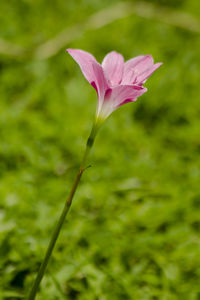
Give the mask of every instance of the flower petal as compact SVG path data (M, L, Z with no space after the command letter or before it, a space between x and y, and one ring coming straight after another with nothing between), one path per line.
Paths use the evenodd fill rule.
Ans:
M81 69L83 74L85 77L89 82L90 84L93 80L94 82L94 75L92 63L97 63L96 59L89 53L85 51L77 49L67 49L66 51L68 52L79 65Z
M98 96L99 104L102 103L104 98L105 92L108 88L108 84L106 78L105 78L103 70L101 65L97 63L92 63L92 65L94 76L94 80L93 82L95 83Z
M139 96L140 96L147 91L147 89L141 86L135 85L121 85L114 87L112 90L110 98L115 102L115 107L117 107L123 105L124 103L136 101Z
M85 51L77 49L67 49L66 51L70 54L79 65L81 69L83 74L85 77L89 82L96 90L100 99L104 96L104 91L105 93L104 86L107 88L107 84L106 80L104 76L103 70L101 66L91 54Z
M103 69L108 80L111 86L114 86L120 83L122 79L123 72L124 66L124 59L122 55L114 51L113 51L109 53L108 53L103 60L102 65Z
M142 73L137 77L137 83L139 84L143 84L148 78L149 77L151 76L154 71L162 65L162 63L157 63L155 64L151 67Z
M153 66L153 60L152 56L148 55L144 56L138 56L132 59L125 62L124 67L124 73L122 81L122 84L129 84L138 83L138 81L137 79L140 74L144 72L148 69Z
M103 104L101 106L99 111L98 112L98 116L103 119L105 119L115 110L120 106L126 103L136 101L139 96L140 96L147 91L147 89L141 86L135 85L119 85L115 87L106 91L106 92Z

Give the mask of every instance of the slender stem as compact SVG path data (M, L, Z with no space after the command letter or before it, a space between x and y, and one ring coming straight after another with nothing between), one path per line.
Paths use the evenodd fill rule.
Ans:
M87 143L84 155L81 164L70 192L68 197L66 201L58 222L55 227L50 241L44 258L41 264L37 275L29 294L27 298L27 300L34 300L39 287L41 281L43 277L50 258L55 245L64 222L67 215L71 206L73 198L79 184L82 175L85 169L85 164L92 146L93 146L94 141L96 134L98 130L97 123L94 123L89 137Z

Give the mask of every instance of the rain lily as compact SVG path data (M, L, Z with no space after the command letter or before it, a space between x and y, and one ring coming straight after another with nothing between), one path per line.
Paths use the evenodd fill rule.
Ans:
M73 198L80 182L83 173L87 168L87 160L95 139L98 130L103 121L115 110L120 106L126 103L136 101L138 97L147 91L147 90L143 85L147 79L162 63L153 64L153 58L149 55L136 57L124 63L124 59L122 55L114 51L107 54L103 60L102 65L100 65L92 55L82 50L74 49L67 49L68 53L72 56L79 65L85 77L97 92L98 98L98 102L95 122L94 123L91 132L87 141L85 151L76 176L57 223L54 228L52 235L43 260L41 264L34 282L27 298L27 300L34 300L40 284L45 272L60 232L71 206Z
M67 51L79 65L83 74L88 81L96 90L98 97L98 102L96 114L97 120L104 120L115 110L120 106L126 103L136 101L138 97L145 93L147 90L143 85L147 79L162 63L158 63L154 64L152 55L138 56L125 62L123 56L119 53L113 51L107 54L103 60L102 64L98 63L94 56L87 52L77 49L67 49Z

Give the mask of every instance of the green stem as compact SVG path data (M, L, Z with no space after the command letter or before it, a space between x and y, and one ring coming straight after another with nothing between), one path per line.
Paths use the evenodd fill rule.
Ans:
M92 128L91 133L88 139L84 155L79 169L72 187L69 195L66 201L63 209L57 224L56 225L54 230L50 241L44 258L41 264L36 278L31 289L29 294L27 298L27 300L34 300L39 287L41 281L43 277L50 258L59 235L61 229L71 206L73 198L79 184L82 175L85 169L85 165L90 151L92 146L93 146L94 140L99 127L98 127L96 122L95 122Z

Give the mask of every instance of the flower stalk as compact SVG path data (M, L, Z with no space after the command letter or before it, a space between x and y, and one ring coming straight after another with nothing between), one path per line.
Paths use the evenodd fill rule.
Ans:
M29 294L27 298L27 300L34 300L38 290L41 281L43 277L50 259L57 240L59 236L60 232L71 206L73 198L80 182L82 175L86 168L86 164L88 156L93 145L98 130L100 126L100 122L97 121L99 120L95 120L94 124L87 142L84 155L78 171L73 184L71 190L63 208L62 212L58 221L55 227L45 255L43 260L40 266L39 270L32 287Z

